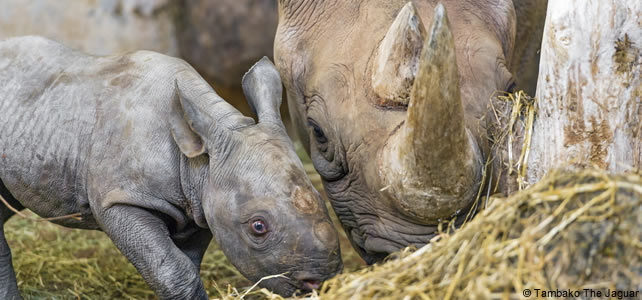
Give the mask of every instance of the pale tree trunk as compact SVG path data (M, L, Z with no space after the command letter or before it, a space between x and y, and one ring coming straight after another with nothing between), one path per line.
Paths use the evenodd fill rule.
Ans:
M640 79L642 36L642 0L562 0L549 1L542 45L540 66L537 89L537 112L527 164L526 181L531 184L537 181L548 171L568 164L580 167L596 166L611 172L633 171L640 170L642 155L642 105L640 99L642 88Z

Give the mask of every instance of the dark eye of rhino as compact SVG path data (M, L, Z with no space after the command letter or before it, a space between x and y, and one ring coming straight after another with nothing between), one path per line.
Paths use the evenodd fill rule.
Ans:
M516 87L517 87L515 82L513 81L511 81L505 90L507 93L511 93L511 94L515 92L516 91Z
M320 127L314 120L308 118L308 122L312 129L313 134L316 140L319 144L325 144L327 141L327 139L324 132Z
M260 236L265 234L269 231L267 225L264 220L260 219L256 219L251 222L251 226L252 232L255 235Z

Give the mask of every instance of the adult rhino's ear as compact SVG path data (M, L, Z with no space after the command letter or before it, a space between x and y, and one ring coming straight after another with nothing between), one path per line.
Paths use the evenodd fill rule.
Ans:
M282 84L279 73L274 65L267 57L263 57L243 76L242 83L242 87L246 98L252 110L258 116L260 124L265 122L274 124L278 126L283 127L279 109L282 102Z
M407 106L409 102L410 93L418 68L420 56L426 36L426 32L423 24L412 2L409 2L400 10L381 43L376 53L376 57L373 61L372 84L373 91L382 99L382 105Z
M184 155L190 158L196 157L206 152L205 140L214 124L214 119L205 111L196 105L193 100L186 96L176 83L175 94L172 104L172 109L169 122L172 135L180 150Z

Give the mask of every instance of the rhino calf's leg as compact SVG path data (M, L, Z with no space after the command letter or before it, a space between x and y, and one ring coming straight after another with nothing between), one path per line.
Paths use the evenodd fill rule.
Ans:
M17 300L21 299L19 293L15 273L12 264L12 259L11 252L5 237L4 230L4 224L14 213L2 203L0 203L0 299ZM13 207L21 211L23 208L8 192L1 180L0 182L0 195Z
M97 214L97 220L103 230L111 239L117 247L129 260L139 272L150 287L156 292L160 299L208 299L200 278L199 271L190 258L181 251L174 243L170 237L167 225L158 217L147 210L133 206L119 204L108 208Z
M17 286L16 278L15 273L13 269L12 262L12 258L10 250L5 238L3 226L2 222L0 222L0 299L18 300L20 298Z
M200 229L191 235L185 238L174 239L175 243L182 252L189 258L199 271L203 257L213 237L209 229Z

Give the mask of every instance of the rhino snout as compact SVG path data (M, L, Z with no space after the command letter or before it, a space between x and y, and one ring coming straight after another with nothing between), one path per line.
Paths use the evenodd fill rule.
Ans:
M315 225L314 229L314 233L319 242L323 245L324 250L328 251L330 253L336 253L339 248L339 244L337 238L337 233L333 226L329 223L324 221Z

